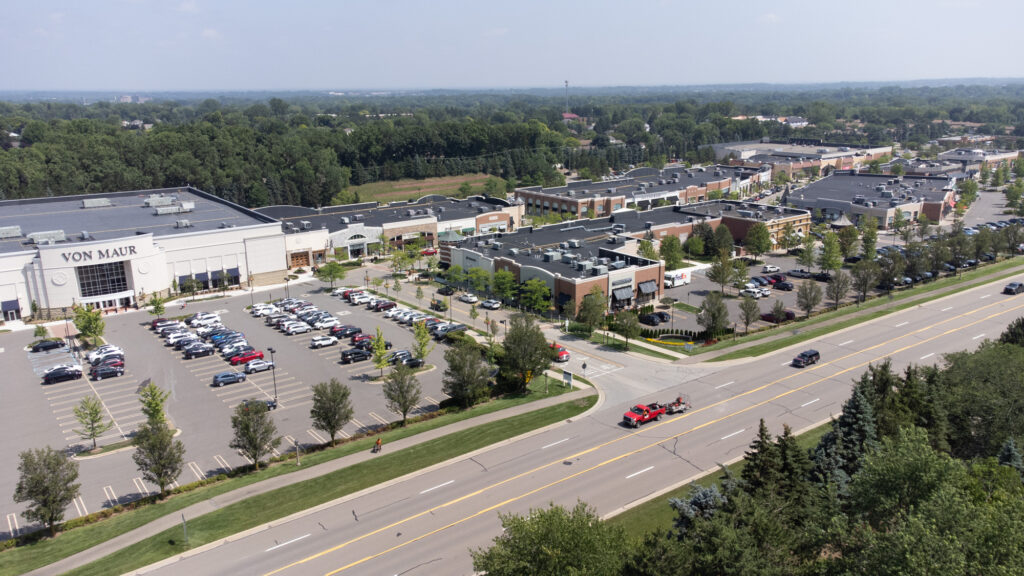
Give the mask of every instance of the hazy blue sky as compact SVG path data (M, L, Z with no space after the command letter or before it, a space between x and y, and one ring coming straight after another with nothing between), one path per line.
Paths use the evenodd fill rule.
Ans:
M514 0L505 2L442 0L289 1L193 0L0 0L4 47L0 55L0 90L247 90L557 87L566 79L578 86L679 85L712 83L878 81L942 78L1023 76L1019 27L1024 11L1022 0L863 0L851 2L783 0L609 1Z

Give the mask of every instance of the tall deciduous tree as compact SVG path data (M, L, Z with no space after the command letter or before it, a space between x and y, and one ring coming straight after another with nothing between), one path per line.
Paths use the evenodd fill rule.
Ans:
M154 316L159 317L165 313L166 309L165 305L166 303L165 299L160 297L154 297L150 299L149 304L150 306L149 313Z
M412 351L415 358L425 360L428 354L434 349L435 345L428 329L424 322L418 322L413 325L414 338L414 342L412 346Z
M174 438L174 431L169 429L164 421L150 419L141 427L137 431L133 441L135 448L133 459L144 480L158 486L162 498L166 493L167 487L173 483L180 474L184 464L185 447L182 442Z
M73 410L76 419L82 428L73 431L84 439L92 441L93 449L97 449L97 439L114 426L114 421L104 421L104 408L98 397L90 395L82 398L79 404Z
M705 246L703 238L700 236L692 233L687 239L683 245L685 251L688 257L691 256L702 256L705 252Z
M814 237L810 234L807 234L802 241L802 250L797 257L797 264L803 269L809 271L811 270L816 260L816 246Z
M500 300L504 302L509 302L515 297L516 291L516 281L515 276L511 271L502 269L503 270L497 270L493 273L491 285L495 296Z
M649 260L656 261L660 260L658 253L655 249L651 240L645 239L641 239L639 243L637 251L638 255Z
M470 286L474 291L481 293L486 293L491 276L485 269L475 267L469 269L467 272L467 279Z
M445 358L447 365L442 380L442 391L464 408L469 408L488 395L487 385L489 370L475 344L467 339L461 339L445 352Z
M821 250L817 258L817 262L821 270L830 274L841 267L842 263L842 259L838 237L834 232L828 231L823 237Z
M261 459L282 443L277 428L269 413L269 408L265 402L259 401L244 401L236 406L231 418L231 423L234 434L229 447L237 450L254 462L255 470L259 470Z
M751 253L756 259L771 250L771 237L770 232L767 227L763 222L756 222L748 231L744 241L744 246L747 252Z
M800 284L797 293L797 303L799 308L805 312L807 318L822 299L822 291L816 282L810 280L806 280Z
M396 367L385 379L383 390L387 408L392 411L402 415L402 426L406 425L408 413L417 406L421 398L421 387L413 370L404 364Z
M74 312L74 317L73 322L82 338L90 340L95 344L98 338L104 334L105 328L105 323L102 317L102 310L98 308L93 309L83 306L76 306Z
M702 303L696 317L697 323L708 332L710 338L717 338L725 328L728 322L728 309L721 293L709 292Z
M328 283L333 290L335 282L340 282L345 278L346 270L339 262L331 261L324 264L317 269L316 276L320 281Z
M730 231L727 226L721 224L714 230L715 248L719 252L724 250L731 255L735 241Z
M551 352L549 344L539 326L533 318L524 314L515 314L508 321L508 329L504 342L505 354L499 366L502 381L509 391L522 393L527 391L527 377L539 377L551 364Z
M724 251L719 253L718 257L712 262L706 273L709 280L720 286L720 292L724 294L724 287L730 283L735 276L735 269L728 253Z
M328 382L321 382L314 385L313 390L312 408L310 412L313 428L324 432L330 436L331 445L335 446L335 439L338 433L351 419L354 412L352 406L350 398L350 389L335 378L331 378Z
M626 351L629 351L629 340L637 338L640 335L642 328L637 315L633 310L621 310L615 317L616 332L623 336L625 340Z
M545 282L536 278L532 278L522 285L519 299L524 308L539 313L544 312L551 308L550 294L550 290Z
M51 536L55 536L57 526L63 519L65 510L79 494L81 484L77 482L79 474L79 464L66 455L47 446L43 449L33 449L19 453L19 477L13 498L16 503L29 502L28 508L21 514L27 519L40 522L49 528Z
M374 366L380 370L380 376L383 376L383 369L390 365L387 357L388 352L387 347L387 343L383 335L380 327L378 325L372 344L373 360Z
M760 318L760 309L756 300L750 296L744 296L739 305L739 320L743 323L745 333L749 333L749 325L756 321Z
M835 308L838 309L840 303L850 289L852 284L851 277L840 269L829 281L826 287L827 296L832 300Z
M861 232L861 245L863 258L869 260L875 258L877 244L878 230L878 223L877 219L871 216L862 216L858 222L858 227Z
M678 236L670 235L661 239L659 250L659 256L665 262L666 270L674 270L683 266L683 248Z
M780 247L784 250L787 251L799 245L799 238L796 232L796 230L792 222L787 222L783 227L780 237L778 238Z
M600 327L607 311L607 298L602 290L599 286L593 286L589 292L584 296L577 314L576 320L588 326L592 331Z
M880 273L880 269L878 265L869 259L864 259L855 264L851 272L852 282L853 288L859 296L859 303L865 300L868 293L878 282Z
M856 254L860 242L859 238L860 234L857 228L853 226L847 226L839 230L837 236L839 243L840 253L843 258L847 258Z
M171 392L162 390L159 386L149 381L139 392L139 399L142 406L141 410L149 422L157 422L161 423L165 422L165 417L164 406Z

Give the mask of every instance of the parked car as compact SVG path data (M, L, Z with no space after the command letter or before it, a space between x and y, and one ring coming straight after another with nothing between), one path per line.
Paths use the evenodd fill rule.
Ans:
M203 344L200 346L188 347L184 352L184 358L191 359L212 355L215 351L214 346L207 344Z
M372 297L366 294L358 294L350 298L350 304L355 305L363 304L369 301Z
M353 345L365 340L368 340L374 338L371 335L360 332L352 335L350 341Z
M759 288L746 288L740 291L740 296L747 296L751 297L755 299L759 299L762 295L762 290Z
M313 327L319 330L332 328L332 327L340 325L340 323L336 318L330 317L322 318L316 321L313 325Z
M265 405L267 410L275 410L278 406L277 400L275 399L258 400L252 399L246 399L239 403L247 409L248 411L249 407L253 407L261 405Z
M105 366L101 365L99 366L94 366L90 371L90 376L93 380L98 381L107 378L120 376L124 374L124 366Z
M422 250L421 250L420 254L423 256L430 256L435 255L438 253L437 249L430 247L429 247Z
M378 312L386 311L397 307L397 303L393 301L384 301L376 303L373 309Z
M231 371L216 374L213 378L212 386L221 387L225 385L232 384L246 380L246 376L244 373Z
M45 352L67 347L64 341L60 339L52 340L48 339L46 340L42 340L32 345L31 350L32 353L41 352Z
M750 278L750 282L754 283L759 287L767 286L769 284L767 280L758 276L754 276Z
M570 361L571 356L570 352L563 346L559 345L556 343L551 343L550 346L554 353L554 361L562 363Z
M444 338L448 335L454 333L465 331L468 327L463 324L455 323L444 325L435 330L434 337L435 339L440 340Z
M396 351L389 352L385 358L388 362L390 364L394 365L399 363L405 359L412 357L412 353L408 350L396 350Z
M774 280L776 286L779 282L783 282L787 281L787 277L785 275L781 274L774 274L769 277Z
M374 347L374 337L370 337L369 339L364 340L354 343L355 348L373 351ZM385 340L385 349L388 350L392 348L392 342Z
M760 320L771 323L779 323L775 316L772 312L768 312L760 314ZM796 316L794 312L787 310L785 312L785 317L783 321L790 321L795 320Z
M801 352L792 361L792 365L798 367L804 367L816 363L820 360L820 356L819 352L813 349L812 349Z
M1012 282L1005 286L1003 290L1003 294L1008 294L1015 295L1024 292L1024 284L1017 282Z
M339 287L332 290L331 296L343 296L345 292L356 290L352 287Z
M421 367L424 365L424 360L419 358L409 357L400 361L399 363L413 369Z
M657 316L658 316L661 322L669 322L672 318L669 312L662 311L652 312Z
M338 338L334 336L330 335L324 336L317 336L312 339L310 343L310 348L317 349L328 346L332 346L338 343Z
M655 314L651 313L642 315L639 319L640 322L651 326L658 326L661 322L660 317Z
M268 361L262 359L258 359L247 362L244 368L245 373L248 374L269 370L274 367L274 362Z
M438 294L446 296L453 295L456 291L450 286L445 285L440 288L437 291Z
M353 348L342 352L341 357L341 363L346 364L366 360L372 357L372 353L366 350Z
M82 370L80 366L72 365L63 365L52 368L43 374L43 384L51 384L63 381L72 380L76 380L82 377Z
M214 324L210 325L201 327L196 330L196 334L201 338L205 338L216 331L226 329L222 324Z
M790 277L802 279L806 279L811 278L811 273L800 269L792 269L787 273Z
M341 325L330 329L329 334L338 338L346 338L361 332L361 328L351 325Z
M781 281L776 283L775 288L780 290L787 291L791 291L795 289L794 284L788 281Z
M107 358L116 357L124 358L124 352L119 349L115 350L108 350L100 354L95 356L91 356L92 359L89 362L89 364L94 366L98 364Z
M305 323L296 323L288 325L285 329L284 332L289 335L293 335L303 333L307 333L312 329L309 325Z
M244 364L256 359L263 359L263 351L249 351L235 356L230 359L231 366L232 365Z
M778 272L781 270L778 266L770 264L765 264L762 269L763 274L764 273L769 273Z
M497 310L501 307L501 303L497 300L490 299L483 301L480 305L481 307L490 310Z
M465 293L458 297L461 302L473 304L478 302L479 300L477 296L473 294Z
M405 308L393 307L385 312L384 315L387 318L393 318L398 315L410 311L409 309Z

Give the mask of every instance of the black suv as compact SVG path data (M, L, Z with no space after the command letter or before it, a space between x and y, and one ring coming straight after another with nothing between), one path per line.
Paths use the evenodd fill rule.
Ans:
M68 367L63 367L52 370L43 376L43 384L50 384L68 380L76 380L82 377L82 372L80 369Z
M372 353L369 351L356 348L347 350L341 353L341 363L346 364L366 360L372 357Z
M818 351L811 349L802 352L795 357L792 362L792 365L796 367L805 367L805 366L817 363L820 359L820 354Z
M31 347L31 352L37 352L53 350L66 347L65 346L64 340L43 340L36 343Z
M107 378L120 376L124 374L124 367L106 366L101 366L103 365L93 367L90 372L91 379L98 381Z
M661 318L655 314L651 313L649 314L642 315L639 319L640 322L651 326L658 326L661 322Z
M187 359L192 359L211 355L215 353L215 349L212 345L204 344L205 345L191 347L187 348L184 353L184 357Z
M1005 286L1003 290L1003 294L1008 294L1015 295L1024 292L1024 284L1017 282L1012 282Z
M372 338L367 340L363 340L354 344L354 348L368 351L372 353L374 349L374 339ZM389 351L392 347L392 343L385 340L385 349Z
M455 294L455 290L450 286L445 285L438 289L437 293L445 296L449 296Z

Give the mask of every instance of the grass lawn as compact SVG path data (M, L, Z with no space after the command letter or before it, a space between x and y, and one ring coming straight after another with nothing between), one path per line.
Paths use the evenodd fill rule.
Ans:
M458 190L463 183L468 183L472 186L474 195L484 192L483 185L491 176L484 174L467 174L465 175L421 179L405 179L394 181L384 181L366 184L349 188L350 192L357 192L361 201L378 201L386 203L392 201L421 198L426 195L435 194L454 197L461 196ZM500 188L504 191L504 182Z
M280 463L251 474L243 475L177 495L157 504L122 513L96 523L71 530L52 540L47 539L0 553L0 576L19 574L38 568L86 549L162 517L201 501L244 487L259 481L296 471L296 467L289 463ZM567 392L561 381L552 379L546 392L543 379L536 379L529 387L534 393L523 395L508 395L463 411L449 413L427 420L409 423L407 427L394 429L380 435L388 443L470 418ZM343 443L334 448L302 455L303 466L311 466L369 449L373 441L372 437Z
M699 308L682 302L677 302L673 304L674 308L695 314L699 313Z
M378 457L317 478L258 495L189 521L189 547L182 544L182 528L176 527L117 552L103 559L68 573L76 575L96 575L117 574L132 570L247 529L338 498L537 428L569 418L586 410L596 402L596 395L542 409L457 432L396 452L386 452ZM359 449L368 450L371 442L368 438Z
M606 336L595 332L590 335L589 341L594 343L603 345L609 348L619 351L626 351L626 342L614 336ZM643 346L637 345L635 341L629 343L628 352L635 352L656 358L664 359L672 361L677 359L676 357L661 353Z
M690 491L691 486L687 485L652 499L627 511L608 519L608 523L623 527L629 535L639 542L648 532L668 530L672 528L676 513L667 502L672 498L686 498ZM799 445L806 450L817 445L821 436L831 428L831 422L807 431L797 437ZM694 484L707 487L719 482L722 476L719 470L715 470L694 481ZM744 461L743 459L726 466L736 477L740 474Z

